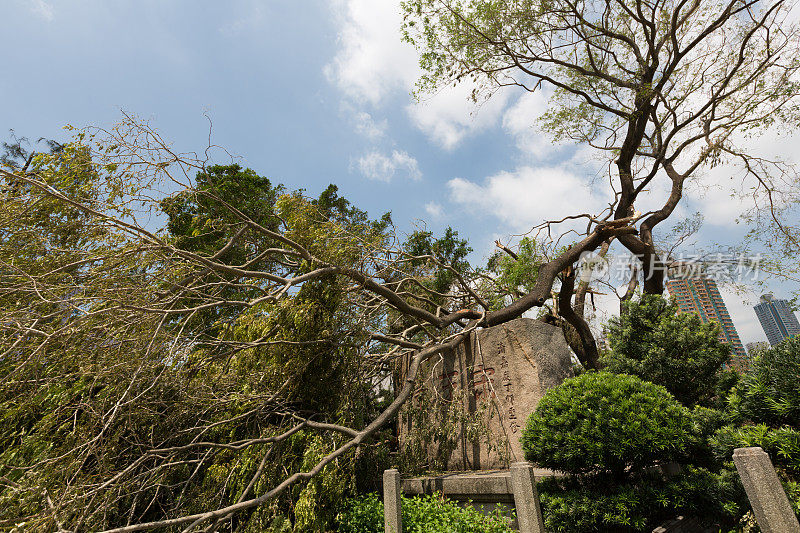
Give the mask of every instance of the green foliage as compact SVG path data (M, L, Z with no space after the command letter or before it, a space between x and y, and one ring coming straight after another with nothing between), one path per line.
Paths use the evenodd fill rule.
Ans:
M794 337L761 352L751 362L749 367L734 386L728 398L726 418L730 424L719 428L707 439L707 445L717 462L723 465L723 470L734 471L731 461L734 449L745 447L760 447L768 453L777 470L796 513L800 517L800 493L798 489L800 478L800 395L797 378L800 373L800 339Z
M605 374L623 382L633 380L637 389L644 386L649 390L645 396L627 389L630 385L602 383L603 387L591 386L600 395L572 394L573 404L563 402L549 429L564 449L584 446L586 458L580 457L579 453L569 454L542 439L536 442L554 463L549 466L570 464L571 470L562 465L562 470L583 475L546 479L538 484L546 526L549 531L574 533L607 532L649 532L661 522L681 514L696 516L726 527L733 527L747 508L746 498L734 470L723 468L710 449L708 441L725 421L725 415L721 411L696 406L691 413L677 403L664 389L629 376ZM663 464L669 460L680 460L684 470L678 475L665 477L656 471L631 465L628 475L607 475L609 468L601 469L600 464L616 464L625 458L635 458L649 455L651 464ZM642 423L643 415L653 418L653 427ZM663 431L668 428L678 429L671 436ZM582 375L600 377L603 373L590 373ZM641 459L639 466L648 465L648 460ZM634 427L638 430L633 436L629 429ZM652 403L652 396L658 398L658 403ZM612 457L605 459L600 452ZM613 393L609 385L619 391ZM585 409L586 416L579 415Z
M27 183L2 177L0 181L0 259L6 265L16 265L19 270L26 269L30 273L36 274L63 266L54 262L61 261L66 265L76 257L80 248L95 246L104 239L106 232L99 226L97 218L77 208L48 196ZM98 203L113 197L104 196L104 191L101 185L101 177L92 163L86 147L73 143L62 146L58 145L49 153L27 153L28 171L35 173L49 185L64 191L75 199L89 203ZM16 159L7 158L4 166L13 171L17 169ZM66 269L64 274L73 274L80 271L77 265Z
M633 376L611 374L606 372L590 372L567 380L563 384L547 392L528 421L521 440L526 458L542 466L574 474L610 473L618 480L657 461L664 462L678 458L690 442L692 428L690 414L664 388L641 380Z
M715 393L714 408L721 410L726 410L730 397L741 379L741 375L738 370L731 368L725 368L720 374Z
M345 504L345 508L338 514L336 519L337 531L341 533L383 533L384 511L384 505L376 493L371 493L364 496L351 499Z
M699 406L695 406L691 412L692 426L692 437L690 445L681 461L682 463L705 467L715 471L719 470L724 462L719 461L718 457L714 454L710 441L718 430L728 424L728 417L724 411Z
M457 275L466 273L470 266L466 258L472 250L466 240L459 238L458 233L449 226L441 237L435 238L432 232L419 230L413 232L403 246L404 251L413 256L421 258L412 260L409 266L420 270L422 282L426 289L433 292L425 295L437 303L444 301L439 295L446 294L457 280ZM434 262L420 257L429 256L434 257ZM438 265L445 265L450 268L442 268Z
M700 406L695 406L691 412L692 421L694 426L694 433L701 438L707 438L713 435L716 431L724 426L727 422L727 416L725 412L717 409L708 408Z
M236 230L242 227L241 220L232 213L227 206L232 206L255 222L269 229L275 230L278 222L274 209L277 198L283 191L282 185L273 186L269 179L258 175L251 169L242 169L238 164L228 165L214 165L196 174L195 190L170 197L161 201L161 208L169 217L167 228L170 234L175 237L175 243L179 248L212 254L221 247L221 239L232 237ZM227 254L226 259L242 262L244 249L235 246Z
M507 520L498 510L487 516L472 508L463 508L437 494L418 497L402 497L402 509L403 531L411 533L511 533ZM365 496L348 501L346 509L337 516L338 533L384 533L383 514L383 503L374 493Z
M730 358L730 347L718 340L718 324L703 324L695 314L678 312L678 305L657 295L643 295L638 301L627 302L620 317L614 317L609 321L608 330L611 352L606 355L604 362L608 371L638 376L642 379L663 386L685 406L690 407L696 404L710 404L715 394L723 372L722 367Z
M709 441L715 454L720 461L730 461L736 448L749 447L760 447L769 454L775 466L784 470L790 479L800 479L800 430L786 426L778 428L771 428L764 424L733 426L726 426L718 430Z
M776 427L786 424L800 429L800 387L798 387L798 376L800 376L800 337L796 336L785 340L778 345L765 350L751 362L750 367L741 379L730 399L730 410L741 420L747 420Z
M610 484L601 479L551 478L540 481L538 487L546 529L554 533L602 533L649 532L663 521L681 514L702 517L707 520L722 523L733 523L740 508L742 494L736 493L730 477L716 475L704 469L690 468L680 475L667 479L655 474L642 476L622 484Z
M547 251L543 245L531 237L523 237L519 243L516 260L504 251L495 251L490 257L487 263L487 269L495 281L490 292L489 298L497 309L505 305L508 298L516 299L521 295L531 291L538 277L540 265L546 260Z
M316 201L288 193L251 170L233 166L212 166L197 175L195 191L179 193L160 204L169 218L166 229L153 231L173 249L164 255L96 215L88 214L21 182L0 181L0 377L0 529L24 521L26 530L55 530L54 513L46 506L45 489L58 506L58 518L73 530L100 530L134 521L155 520L203 511L266 492L292 472L308 469L346 437L301 430L271 447L252 440L279 436L297 423L292 415L360 427L376 415L377 404L357 348L374 325L355 308L341 279L326 276L296 286L280 300L243 305L264 294L261 279L216 272L180 259L183 252L272 275L284 275L287 265L260 259L263 250L277 246L272 230L307 243L320 260L334 259L342 266L357 265L367 251L385 242L389 218L373 221L329 187ZM256 509L236 514L229 523L232 531L328 532L339 505L384 465L385 457L369 444L357 453L339 459L313 480ZM57 153L34 155L28 170L69 197L119 219L130 220L130 194L143 184L121 167L108 168L95 164L89 148L79 142L63 146ZM172 293L170 320L145 310ZM228 206L236 208L261 228L244 225ZM221 304L192 313L191 306L210 301ZM235 450L225 448L230 442L248 442ZM29 291L33 278L41 291ZM156 448L174 451L146 455ZM309 272L313 263L299 266Z
M796 516L800 519L800 483L793 481L784 482L784 488L786 492L791 505Z
M797 377L800 373L800 338L795 337L785 340L777 346L762 351L742 376L729 397L728 416L734 424L719 429L710 441L712 448L720 460L729 460L736 447L760 446L769 453L774 463L783 470L786 478L793 481L800 479L800 392L797 385Z

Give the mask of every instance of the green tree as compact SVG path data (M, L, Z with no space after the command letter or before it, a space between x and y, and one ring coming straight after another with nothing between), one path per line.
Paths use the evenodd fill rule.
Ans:
M663 294L663 261L653 234L659 225L673 216L690 181L700 186L707 170L722 163L741 167L746 189L771 216L779 216L777 197L795 198L795 172L778 161L768 161L752 151L751 137L782 123L796 129L798 122L800 36L786 20L789 6L780 0L700 0L696 2L635 0L629 2L500 0L407 0L402 3L405 18L404 38L419 50L422 75L416 88L420 98L456 84L466 84L477 103L511 87L525 93L541 93L549 101L538 125L552 140L574 142L589 147L608 164L609 175L594 184L609 183L600 196L614 199L606 209L590 213L572 212L536 227L540 234L560 234L557 223L566 220L585 221L585 229L572 238L574 245L540 266L536 284L519 302L536 301L540 306L549 296L558 275L574 265L583 252L592 252L614 239L642 260L643 290L649 294ZM589 367L595 359L596 347L581 310L565 315L586 347L582 362Z
M429 271L419 274L426 280L425 287L433 301L439 303L444 302L442 295L446 295L457 282L457 278L466 274L471 267L466 258L472 250L466 240L459 238L458 232L448 226L441 237L435 238L432 232L421 230L417 230L410 235L404 244L403 248L410 256L417 257L412 263L415 267L424 267ZM430 258L435 259L431 265Z
M167 229L176 239L176 246L191 251L210 253L216 252L243 227L242 219L229 211L233 205L241 214L263 227L275 230L280 223L275 214L275 201L284 191L281 185L273 186L269 179L258 175L251 169L242 169L238 164L228 165L213 165L195 174L195 190L182 192L164 199L160 207L169 218ZM223 259L234 264L246 262L245 250L235 244L225 252ZM242 236L239 244L248 240Z
M800 340L796 337L785 340L778 345L762 351L753 360L729 395L726 413L729 424L720 428L706 440L723 470L734 470L731 460L735 448L759 446L770 455L796 513L800 516L800 396L797 389L797 377L800 370Z
M497 307L502 307L508 302L525 295L532 290L538 277L541 264L547 260L547 252L543 245L530 237L526 236L520 240L517 250L510 253L504 250L495 251L489 258L487 265L487 269L493 276L496 281L491 285L497 289L490 296Z
M750 365L728 397L727 415L731 424L718 430L710 441L720 461L729 461L734 449L738 447L759 446L766 450L788 479L793 482L800 481L800 396L797 389L797 377L800 370L800 338L792 337L775 346L762 351L752 360Z
M412 394L422 362L458 345L479 323L512 319L523 309L495 317L474 288L476 275L465 260L469 247L453 230L439 238L423 233L404 246L395 234L388 214L375 221L340 196L333 185L312 199L302 191L288 192L250 169L217 165L173 152L152 127L128 117L110 130L79 130L60 156L38 154L26 165L0 169L3 181L0 254L10 274L0 277L0 295L6 303L1 312L0 403L4 425L0 432L0 522L37 529L110 530L134 523L139 529L200 527L250 531L291 527L298 532L325 531L341 503L357 487L368 486L386 457L384 429ZM375 395L399 359L408 365L407 377L384 402ZM69 230L77 237L64 245L52 246L50 236ZM41 238L24 241L34 220ZM51 215L74 211L77 217Z
M608 336L611 350L603 359L608 371L633 375L664 387L687 408L699 404L708 405L718 392L718 385L723 374L723 366L730 359L730 347L718 339L719 327L716 323L703 324L695 314L679 312L677 305L660 296L644 294L639 300L625 302L621 316L610 319L608 326Z
M132 204L153 196L143 175L125 175L132 187L113 195L124 162L88 138L82 136L55 154L36 154L23 165L9 165L0 199L0 299L4 308L0 320L1 426L0 431L0 522L34 529L85 528L100 530L133 521L157 521L171 515L199 513L280 483L286 472L311 468L351 434L339 423L362 427L377 413L369 378L373 366L359 355L375 322L358 309L345 277L314 276L277 298L265 298L270 280L295 270L302 276L314 270L311 263L279 246L302 242L319 258L335 260L341 269L354 266L362 257L363 249L382 245L389 220L372 221L329 186L317 200L287 193L252 171L234 166L199 167L194 186L160 203L168 217L167 229L157 232L136 223ZM332 520L339 502L353 491L365 464L380 459L373 446L366 446L306 486L285 494L271 506L246 510L229 519L231 530L257 531L290 517L299 531L323 531ZM93 489L95 479L108 481Z

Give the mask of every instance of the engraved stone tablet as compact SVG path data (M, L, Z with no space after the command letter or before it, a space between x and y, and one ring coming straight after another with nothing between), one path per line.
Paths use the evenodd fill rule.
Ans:
M520 318L510 322L475 332L454 351L434 357L423 365L415 398L404 409L399 422L401 447L418 443L421 435L431 464L445 464L448 470L473 470L506 468L512 463L524 460L520 439L526 421L546 391L573 375L571 353L560 329L537 320ZM432 433L427 424L441 425L444 433L454 436L449 439L435 439L427 437ZM453 426L444 431L446 424ZM463 416L451 416L455 412Z

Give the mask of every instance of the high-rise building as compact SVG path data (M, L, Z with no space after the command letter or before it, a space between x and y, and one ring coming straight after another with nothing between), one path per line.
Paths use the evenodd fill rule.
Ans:
M734 366L744 369L747 365L747 354L744 348L717 287L715 280L701 274L691 277L679 277L670 279L665 283L672 299L678 304L680 311L694 313L705 323L716 322L720 325L720 340L731 345Z
M761 296L760 303L753 307L771 346L773 346L779 343L784 339L796 335L800 332L800 324L791 308L786 300L780 299L776 299L770 292Z

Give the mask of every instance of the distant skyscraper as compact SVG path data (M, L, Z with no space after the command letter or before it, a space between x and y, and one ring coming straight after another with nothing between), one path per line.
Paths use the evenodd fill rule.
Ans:
M760 303L754 306L754 310L771 345L776 345L786 338L791 337L800 333L800 324L791 308L786 300L780 299L775 299L770 292L761 296Z
M747 367L747 355L714 280L702 275L696 277L674 278L665 283L671 297L678 304L680 311L697 314L704 323L717 322L720 326L720 340L731 345L734 366Z

